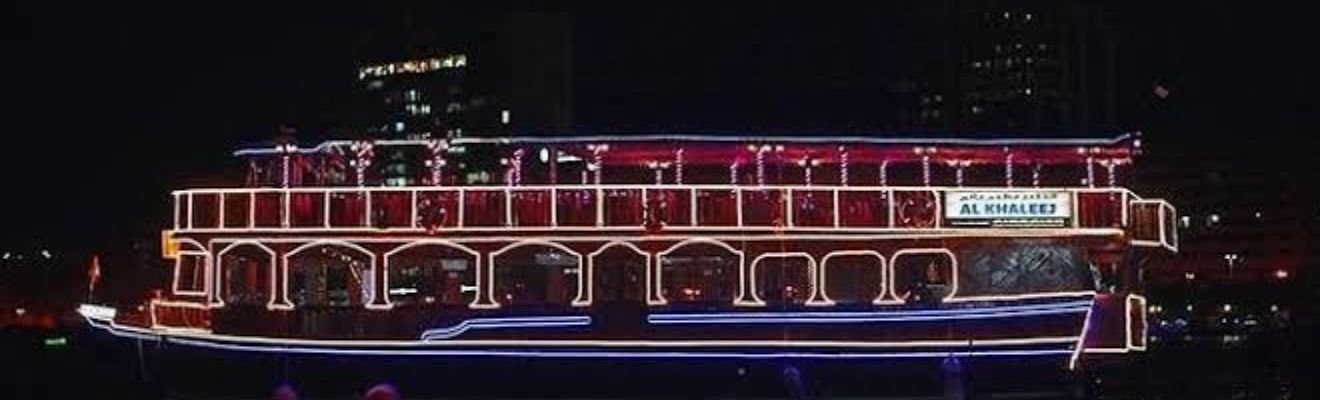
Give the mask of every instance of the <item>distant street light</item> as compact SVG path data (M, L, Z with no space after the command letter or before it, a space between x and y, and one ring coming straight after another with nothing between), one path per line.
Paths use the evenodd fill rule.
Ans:
M1236 263L1240 257L1238 254L1232 253L1224 254L1223 257L1227 263L1229 275L1229 278L1232 279L1233 273L1234 268Z

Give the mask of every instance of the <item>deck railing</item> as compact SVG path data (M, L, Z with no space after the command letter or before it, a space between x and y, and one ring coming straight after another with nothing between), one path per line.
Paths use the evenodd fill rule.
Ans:
M264 230L311 231L411 230L416 231L543 230L859 230L936 229L953 227L943 211L946 192L985 192L1052 193L1063 198L1067 216L1058 228L1129 228L1133 221L1132 212L1139 209L1141 225L1130 230L1149 240L1169 242L1172 236L1165 227L1174 219L1172 207L1160 200L1142 200L1125 188L993 188L843 186L638 185L563 185L547 186L397 187L323 187L194 189L175 191L175 231L215 232Z

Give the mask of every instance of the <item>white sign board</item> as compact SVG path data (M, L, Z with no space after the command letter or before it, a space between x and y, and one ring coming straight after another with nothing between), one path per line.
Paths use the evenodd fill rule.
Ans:
M1064 191L1015 190L950 190L944 194L944 212L945 224L949 226L974 227L1062 227L1068 226L1072 217L1072 193Z

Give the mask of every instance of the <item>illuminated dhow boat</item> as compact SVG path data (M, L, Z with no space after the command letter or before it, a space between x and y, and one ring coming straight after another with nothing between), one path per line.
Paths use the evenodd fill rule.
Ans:
M866 137L631 136L332 141L305 149L288 143L236 151L249 165L245 187L175 190L173 228L163 233L167 258L175 260L173 282L164 295L128 313L88 304L81 311L91 325L119 336L161 344L227 351L457 357L851 358L1051 357L1073 367L1087 354L1138 351L1145 349L1145 302L1137 287L1143 259L1176 251L1173 208L1165 201L1144 199L1119 186L1141 148L1137 134L1103 139L894 139Z

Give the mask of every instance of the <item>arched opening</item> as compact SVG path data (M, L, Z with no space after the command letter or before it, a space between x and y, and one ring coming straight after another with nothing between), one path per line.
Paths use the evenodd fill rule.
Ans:
M953 296L957 289L956 262L951 251L941 249L919 250L903 250L894 255L893 263L892 295L897 299L913 304L938 303Z
M590 256L590 270L591 284L588 289L590 293L589 299L594 304L645 303L647 299L649 282L647 278L648 270L648 256L630 245L615 244L609 245Z
M173 273L172 288L174 295L197 296L206 296L208 292L207 275L210 271L208 265L210 261L210 253L199 243L190 239L180 239L176 241L178 247Z
M752 263L753 293L757 302L769 305L787 305L804 304L811 300L814 294L814 281L812 277L814 270L813 260L807 254L773 254L760 257Z
M695 242L679 245L658 255L661 297L671 304L704 304L714 306L728 305L738 300L741 293L741 273L742 255L731 248L716 242Z
M372 298L372 255L363 249L339 244L316 244L309 247L303 247L295 250L288 255L288 297L297 307L356 307L369 303Z
M241 306L263 306L271 302L272 286L274 271L274 252L254 243L239 243L220 251L219 262L221 280L219 297L225 304Z
M494 301L504 306L545 308L570 305L578 292L579 276L582 260L578 254L561 246L545 243L530 243L528 244L517 244L492 254Z
M824 298L831 303L847 305L870 304L880 299L885 292L885 260L877 253L869 252L842 252L826 255L821 264L823 279L821 291Z
M182 252L177 256L175 268L174 283L173 287L175 295L182 295L201 296L206 294L206 267L208 259L206 253L196 252Z
M425 305L462 306L472 303L476 296L477 256L475 252L455 245L440 243L423 243L399 248L385 255L384 264L387 269L387 300L395 306Z

